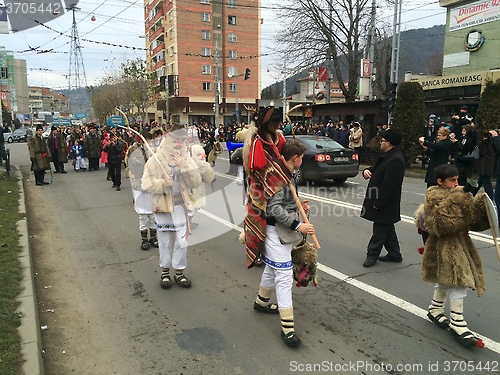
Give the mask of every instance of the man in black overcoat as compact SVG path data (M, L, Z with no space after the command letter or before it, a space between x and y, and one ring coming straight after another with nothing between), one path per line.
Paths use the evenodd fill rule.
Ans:
M363 266L370 267L374 265L377 260L392 262L402 262L402 257L394 223L401 221L400 209L402 185L405 172L405 164L404 157L399 147L402 137L394 128L379 132L380 140L380 149L382 153L373 167L363 170L364 179L370 179L362 209L361 217L373 222L373 233L367 247L367 256ZM388 253L380 258L380 253L384 245Z

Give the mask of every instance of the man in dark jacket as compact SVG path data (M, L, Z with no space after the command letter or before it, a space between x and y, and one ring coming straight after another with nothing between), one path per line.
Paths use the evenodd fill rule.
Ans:
M99 170L99 158L101 157L102 149L102 145L101 140L94 123L89 124L89 130L87 135L85 136L84 145L85 152L89 160L88 170L90 171L95 170Z
M65 138L61 134L56 126L52 126L50 135L48 141L49 148L52 156L52 161L54 165L55 169L55 173L67 173L64 167L64 163L68 163L67 146Z
M403 155L399 147L403 137L393 129L380 132L380 148L383 153L378 159L374 166L363 170L363 177L370 180L360 216L373 222L373 234L367 246L367 258L363 264L364 268L373 266L377 261L402 262L402 257L394 223L401 221L400 208L402 185L405 172L405 164ZM379 257L383 245L388 252L386 256Z
M108 153L108 167L110 172L110 176L113 182L113 188L116 188L117 191L120 191L121 187L121 165L123 160L122 155L124 145L117 137L115 133L110 133L110 138L107 144L104 148L104 151Z

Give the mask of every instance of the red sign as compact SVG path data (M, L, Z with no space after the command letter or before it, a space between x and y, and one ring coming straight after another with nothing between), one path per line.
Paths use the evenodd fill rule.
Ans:
M325 67L318 67L317 76L317 80L320 81L326 81L327 79L327 68Z
M366 59L362 59L362 69L361 76L364 77L370 77L371 75L371 71L370 60Z
M7 100L8 98L8 92L0 92L0 99L3 100Z

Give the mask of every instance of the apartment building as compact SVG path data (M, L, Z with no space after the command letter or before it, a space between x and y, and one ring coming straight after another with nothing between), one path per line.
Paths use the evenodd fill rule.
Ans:
M148 121L155 120L163 123L167 121L167 113L171 122L197 123L202 122L230 124L237 119L236 107L240 110L241 119L246 119L247 113L246 106L255 108L260 92L260 30L261 24L259 0L145 0L144 9L148 69L164 79L159 80L168 93L166 102L164 94L158 98L155 112L148 115ZM216 99L219 104L219 113L215 113ZM250 71L248 79L244 79L246 68Z

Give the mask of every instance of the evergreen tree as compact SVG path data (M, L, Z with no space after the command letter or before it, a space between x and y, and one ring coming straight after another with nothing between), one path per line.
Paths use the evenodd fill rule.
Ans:
M399 84L397 97L395 102L394 115L392 127L402 134L403 140L400 146L405 158L406 167L410 167L411 163L415 161L417 156L421 150L418 139L422 135L425 123L425 117L424 94L422 87L418 82L404 82Z
M480 98L476 119L476 125L480 130L499 129L500 127L500 79L498 79L494 82L490 79L488 79Z

